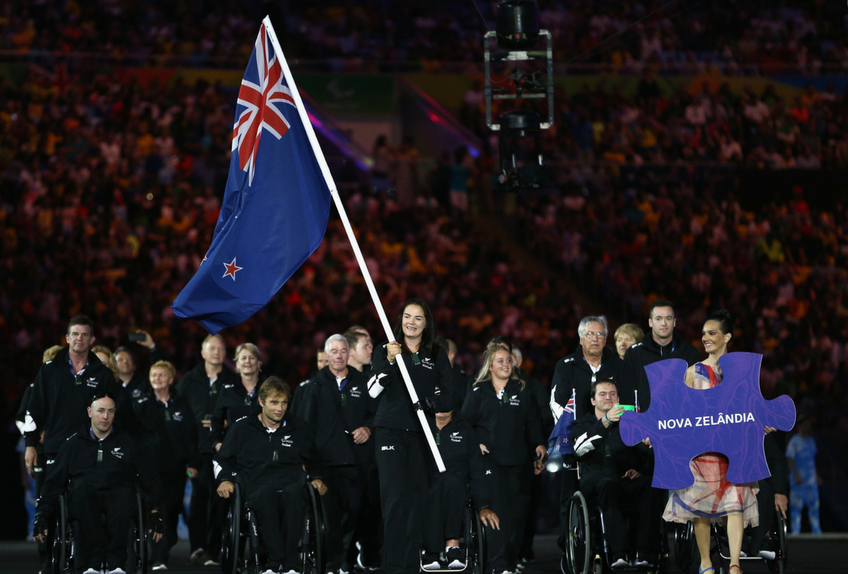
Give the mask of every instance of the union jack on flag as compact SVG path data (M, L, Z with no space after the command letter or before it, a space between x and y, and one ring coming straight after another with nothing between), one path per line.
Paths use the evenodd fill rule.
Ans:
M240 168L249 172L248 185L252 185L255 170L256 158L263 129L268 131L279 140L286 134L291 126L279 107L271 104L285 104L296 107L290 90L284 83L282 68L278 58L271 52L264 23L255 42L255 69L258 75L258 82L249 80L247 74L242 81L238 96L237 104L244 107L233 128L232 153L238 152Z

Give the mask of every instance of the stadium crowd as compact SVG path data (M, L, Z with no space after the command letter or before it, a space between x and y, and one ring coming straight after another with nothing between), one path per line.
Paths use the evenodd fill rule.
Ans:
M332 69L394 69L435 71L455 63L482 62L482 35L495 21L496 2L455 3L443 1L393 3L376 0L357 2L330 2L318 7L301 0L278 6L268 2L154 2L140 6L117 0L95 3L48 0L14 6L0 24L0 49L42 57L48 54L105 55L122 61L139 63L184 61L196 66L240 65L249 54L240 38L253 36L257 21L270 12L290 56L327 62ZM698 3L668 3L657 0L624 3L602 0L580 5L540 1L540 26L553 32L556 63L586 65L613 72L637 73L636 64L647 63L666 70L694 73L706 67L728 74L771 74L779 72L800 74L843 73L848 69L848 53L840 9L835 3L788 0L777 5L763 0L721 5Z

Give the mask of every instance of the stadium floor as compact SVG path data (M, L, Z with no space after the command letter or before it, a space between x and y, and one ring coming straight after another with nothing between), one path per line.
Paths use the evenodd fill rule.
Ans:
M847 571L845 546L848 541L848 535L838 534L815 537L806 535L789 537L789 559L786 571L790 574L842 574ZM0 574L36 574L39 570L33 542L16 542L2 541L0 545ZM541 535L536 538L535 549L538 558L524 571L528 574L557 574L561 571L559 567L560 553L556 545L556 535ZM181 540L172 553L170 568L165 572L177 572L185 574L218 574L220 569L212 567L201 568L188 565L189 550L188 541ZM767 573L768 569L764 563L745 562L744 566L746 574Z

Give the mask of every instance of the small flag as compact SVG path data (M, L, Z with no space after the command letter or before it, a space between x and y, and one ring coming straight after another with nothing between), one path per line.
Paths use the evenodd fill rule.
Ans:
M575 417L576 391L574 388L572 394L564 408L562 414L557 422L548 439L548 454L550 458L559 455L564 455L573 454L573 447L571 439L571 427Z
M329 216L331 193L309 140L294 97L296 86L287 82L283 69L288 70L283 54L275 54L269 34L270 20L261 27L238 94L233 131L231 164L221 211L210 247L195 275L176 298L172 307L177 317L197 319L213 334L226 327L239 324L264 307L323 240Z

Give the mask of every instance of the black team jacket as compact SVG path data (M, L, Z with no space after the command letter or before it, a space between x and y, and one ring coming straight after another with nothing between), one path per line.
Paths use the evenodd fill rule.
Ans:
M202 462L198 453L195 417L187 400L172 393L168 403L160 402L154 395L144 395L135 401L134 406L141 430L140 443L146 454L154 463L159 473L168 473L185 472L186 467L201 468Z
M213 457L216 484L226 481L239 482L247 493L256 487L268 484L286 485L295 482L305 482L307 475L310 480L321 478L321 466L314 448L314 438L309 424L287 413L281 427L270 433L258 418L261 410L257 409L235 422L228 431L221 448Z
M671 358L676 358L684 360L691 366L701 360L701 356L695 348L675 333L670 344L664 347L660 346L649 333L642 342L633 345L626 351L621 377L618 386L620 400L622 404L635 404L636 398L634 391L638 391L639 410L643 412L649 408L651 398L649 381L644 367L655 362Z
M540 417L533 398L526 387L522 390L522 382L517 379L509 379L500 398L497 394L491 380L481 381L467 394L461 414L475 430L480 443L485 444L490 453L484 457L494 463L504 466L514 466L522 464L534 457L536 446L546 444L546 437L542 437L540 421Z
M301 386L298 395L299 406L296 412L298 416L311 425L315 438L315 447L320 456L324 466L333 466L363 464L373 460L374 446L371 438L363 444L356 444L353 439L353 430L364 426L372 430L377 405L377 401L368 394L366 376L354 368L349 366L344 387L340 392L335 376L328 367L324 367L313 377Z
M595 411L591 404L591 386L594 381L609 380L616 382L621 394L621 386L620 381L623 363L616 352L608 347L604 347L601 360L601 368L597 373L593 373L591 368L585 359L582 347L578 347L574 353L557 362L552 382L553 398L561 407L565 407L572 394L572 389L576 389L576 417L579 418L588 413ZM627 403L622 397L621 402Z
M27 418L26 446L35 446L39 442L41 430L45 432L44 441L44 451L50 459L57 453L65 440L84 426L90 424L87 409L94 395L109 392L115 397L117 411L115 421L116 426L133 433L138 430L129 395L115 379L112 372L93 352L89 351L87 367L75 376L71 372L68 348L63 348L52 360L42 365L38 372L29 397Z
M437 412L448 412L454 409L453 374L446 352L438 346L434 346L434 357L429 356L424 348L414 355L403 353L396 358L395 364L389 364L387 356L387 346L384 344L375 350L372 357L373 367L367 384L369 393L374 398L381 397L373 426L415 432L423 432L401 375L397 360L404 360L419 399L423 407L425 399L429 399Z
M248 394L238 375L231 381L222 383L212 416L209 434L209 447L214 450L214 445L223 441L227 429L231 427L235 421L243 417L259 407L258 402L259 390L266 377L261 374L253 390L252 394Z
M647 476L653 474L653 454L648 446L642 443L632 446L625 445L620 436L618 422L606 427L601 420L597 419L593 409L592 413L587 413L576 421L572 430L575 454L581 463L581 483L594 486L602 477L621 478L629 469L634 469Z
M148 458L133 436L114 427L111 433L101 441L93 434L90 425L81 429L66 440L60 449L54 463L49 466L43 489L41 504L55 510L55 502L60 494L80 488L99 491L106 491L119 486L139 484L150 497L152 509L158 509L162 499L163 486L154 465Z
M205 365L202 361L194 368L184 375L177 385L177 393L188 401L195 418L197 428L198 446L201 453L210 453L212 445L210 439L211 427L203 427L203 420L211 421L221 388L225 384L239 383L239 379L233 371L224 365L222 369L214 383L210 383L209 378L205 370Z
M452 418L440 431L434 423L431 428L440 453L446 468L446 472L437 474L433 480L437 481L445 475L452 475L469 484L473 503L477 511L491 507L491 494L487 479L492 477L486 474L487 465L479 447L480 441L472 426L457 412Z

